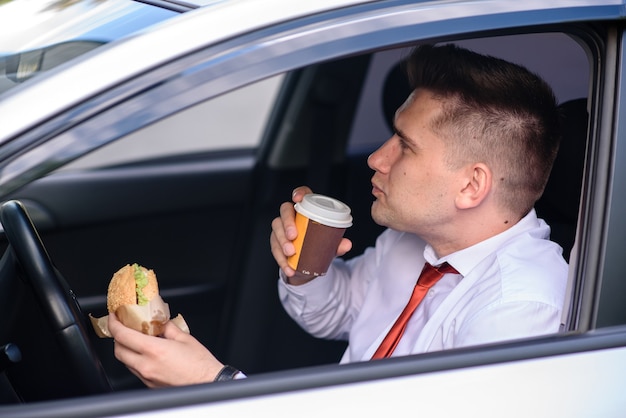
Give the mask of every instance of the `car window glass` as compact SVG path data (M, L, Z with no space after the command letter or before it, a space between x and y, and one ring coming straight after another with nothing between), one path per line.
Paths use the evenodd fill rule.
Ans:
M73 1L45 0L13 0L0 2L0 94L17 86L42 72L47 71L95 48L167 19L177 16L178 12L140 2L124 0L90 1L83 0Z
M265 125L280 86L283 76L279 75L238 89L185 110L129 135L79 159L65 166L60 170L91 169L114 165L140 162L156 158L173 157L195 153L243 149L253 149L259 146Z

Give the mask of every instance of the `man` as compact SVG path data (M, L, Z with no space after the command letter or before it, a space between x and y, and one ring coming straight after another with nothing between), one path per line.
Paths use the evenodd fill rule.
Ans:
M559 145L558 116L554 95L544 82L519 66L451 46L435 47L419 46L407 60L414 91L396 113L394 135L369 157L368 164L374 170L372 218L387 229L365 253L348 261L336 259L325 276L311 279L298 275L287 264L287 257L295 252L292 242L296 237L293 203L284 203L280 209L281 216L273 221L270 242L272 253L280 267L279 294L287 312L306 330L319 337L349 340L342 362L360 361L540 335L558 331L566 284L567 268L559 246L548 240L549 227L536 217L533 206L543 190ZM115 355L150 387L206 382L243 376L220 362L196 340L169 323L163 339L146 336L124 327L110 314L109 327L115 339ZM428 262L442 272L414 311L404 314L419 275ZM351 242L344 238L336 252L340 257L350 250ZM296 188L292 200L297 203L311 189ZM409 319L395 334L398 317ZM390 347L387 343L392 333L395 339Z
M335 260L326 276L311 280L295 273L287 264L286 257L295 252L291 241L296 235L292 203L282 204L281 217L274 220L271 241L272 252L283 273L278 287L284 308L300 326L315 336L349 341L342 363L433 351L558 332L566 287L567 267L559 246L549 240L549 227L537 218L532 206L543 193L559 143L557 104L550 89L544 82L521 67L450 46L437 47L425 46L416 49L409 58L409 74L415 90L395 114L394 135L367 159L374 172L372 179L374 201L370 212L377 223L390 228L380 235L374 247L350 261ZM392 349L380 355L382 344L410 298L425 262L435 266L447 263L456 269L443 275L418 305ZM309 188L295 189L293 202L300 201ZM342 256L351 246L345 239L337 253Z

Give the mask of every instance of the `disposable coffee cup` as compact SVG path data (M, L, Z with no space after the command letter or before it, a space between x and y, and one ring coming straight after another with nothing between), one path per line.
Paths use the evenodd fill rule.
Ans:
M298 235L293 243L296 250L295 254L288 258L288 265L299 273L312 277L325 275L330 264L336 255L337 249L346 229L352 225L351 208L344 203L335 199L319 194L308 194L303 197L302 201L295 204L296 215L295 219Z

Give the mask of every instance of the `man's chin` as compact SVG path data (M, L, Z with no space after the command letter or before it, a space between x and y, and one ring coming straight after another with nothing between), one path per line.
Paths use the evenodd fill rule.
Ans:
M380 212L380 203L376 200L375 200L372 205L371 210L371 217L373 221L377 224L381 226L388 227L386 220L386 219Z

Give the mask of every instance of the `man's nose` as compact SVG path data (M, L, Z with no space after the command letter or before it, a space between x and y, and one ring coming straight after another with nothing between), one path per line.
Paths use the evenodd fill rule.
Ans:
M389 150L392 138L390 138L368 157L367 162L369 167L373 170L383 172L387 171L389 165L390 157L390 150Z

